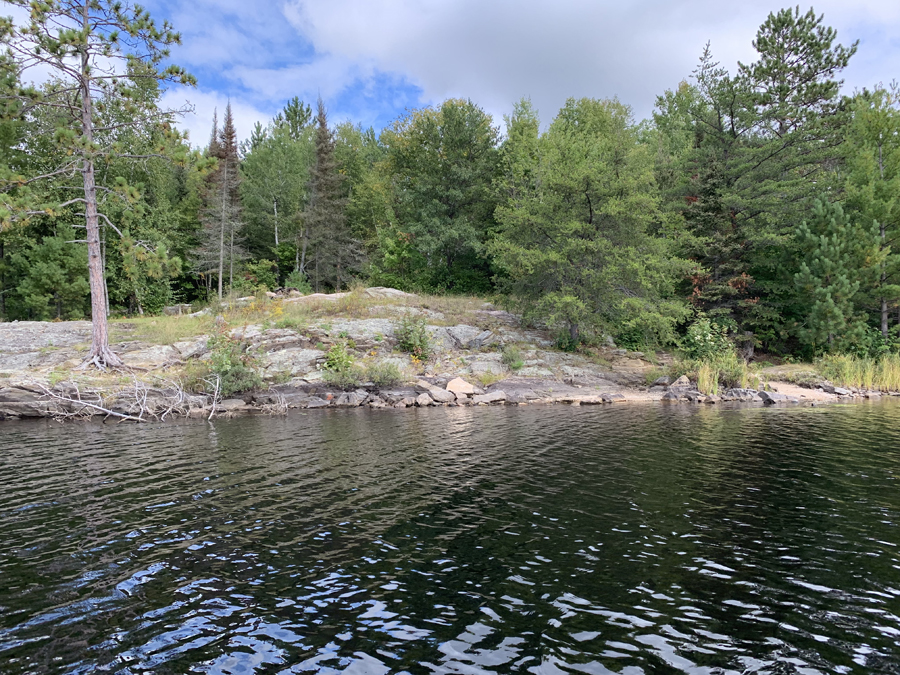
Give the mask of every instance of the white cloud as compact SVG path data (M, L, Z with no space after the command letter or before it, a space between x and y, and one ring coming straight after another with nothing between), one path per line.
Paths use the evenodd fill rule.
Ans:
M729 4L726 11L718 0L614 2L610 0L371 0L290 0L284 7L285 16L319 53L334 62L357 64L358 68L401 74L423 89L425 100L436 102L450 96L468 96L495 114L510 109L511 103L524 95L530 96L547 121L569 96L617 97L635 107L638 115L649 115L655 96L690 75L707 40L711 40L714 56L731 70L738 60L749 61L755 56L750 42L767 14L782 4L757 0ZM825 13L825 23L837 27L841 43L850 44L858 35L865 39L845 77L852 88L900 76L900 46L890 36L900 34L900 4L893 0L826 0L816 3L816 10ZM346 69L328 84L335 88L346 83L353 68Z

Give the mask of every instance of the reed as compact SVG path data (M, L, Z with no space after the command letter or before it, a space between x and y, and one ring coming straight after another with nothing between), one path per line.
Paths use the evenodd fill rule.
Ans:
M876 357L859 357L847 355L832 355L822 358L817 365L821 374L838 386L853 387L870 390L889 391L900 391L900 354L886 354Z

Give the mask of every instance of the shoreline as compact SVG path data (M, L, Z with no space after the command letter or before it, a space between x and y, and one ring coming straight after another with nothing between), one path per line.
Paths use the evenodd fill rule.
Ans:
M549 331L523 325L521 318L476 298L420 296L388 288L376 287L329 295L276 298L241 298L223 305L219 317L208 310L182 315L113 320L111 345L129 367L124 372L77 371L89 345L91 325L88 321L0 323L0 419L39 418L71 419L105 417L140 422L181 417L213 417L243 413L281 414L293 409L344 408L400 408L469 405L517 405L540 404L599 405L627 402L661 402L687 404L815 405L863 400L894 394L843 389L822 381L814 390L784 381L792 375L777 368L761 370L765 389L732 389L710 396L700 393L695 382L661 376L674 361L668 353L646 354L619 348L610 341L576 354L555 349ZM249 354L261 388L227 396L213 396L211 366L217 344L212 335L225 336L229 344L241 344L241 354ZM328 352L338 345L358 368L356 380L343 388L326 383ZM421 322L431 353L428 360L417 359L402 350L402 322L410 317ZM392 386L378 386L363 379L380 369L393 371Z
M570 405L579 406L641 404L734 407L810 407L871 401L900 396L870 392L842 395L804 388L784 382L771 382L769 391L728 390L720 396L705 396L690 385L678 384L645 388L617 387L613 390L543 379L513 378L501 380L483 388L459 378L419 378L414 384L389 388L361 387L350 391L315 383L296 385L277 385L264 390L245 392L214 403L210 395L188 394L180 390L153 387L79 388L64 382L51 387L35 382L0 388L0 421L35 419L153 422L181 419L216 419L241 415L287 415L291 410L408 409L431 407L462 407L521 405Z

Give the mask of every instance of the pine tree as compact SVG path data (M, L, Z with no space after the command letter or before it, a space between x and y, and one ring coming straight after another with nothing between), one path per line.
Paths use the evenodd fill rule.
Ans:
M362 258L362 245L352 234L346 220L345 211L347 200L344 194L344 176L337 171L334 138L328 126L326 111L321 97L317 103L315 146L316 158L315 163L311 168L308 186L309 199L308 206L301 216L303 225L301 250L302 255L298 270L305 272L308 245L313 245L315 267L314 280L317 291L320 282L325 282L337 290L346 285L359 266Z
M7 200L0 217L5 223L39 214L54 216L64 212L67 206L83 205L88 253L88 264L91 295L92 345L82 367L93 365L101 369L122 366L122 360L109 349L107 313L108 306L101 247L101 223L114 227L106 214L100 212L98 194L132 199L136 196L123 177L110 186L98 185L97 166L116 158L140 160L146 158L125 151L114 133L97 122L106 105L121 104L130 114L116 129L157 126L171 131L173 112L142 103L142 81L194 84L195 80L178 66L159 67L169 56L168 46L180 43L180 37L166 22L159 29L143 8L115 0L6 0L29 13L28 19L18 24L7 18L0 19L0 39L23 72L32 67L46 68L58 79L43 88L14 86L5 88L3 98L25 112L50 111L58 121L53 140L68 151L59 164L43 174L4 182L3 189L40 179L54 181L76 179L84 196L62 200L50 205ZM142 61L143 68L132 68L123 76L121 65L130 66Z
M882 336L888 339L890 329L889 312L900 304L900 88L896 84L889 89L878 87L874 91L861 93L853 103L853 120L850 126L845 147L846 173L845 200L848 208L854 211L863 222L876 225L879 232L879 247L882 258L881 268L871 287L864 289L871 302L876 305Z
M800 270L794 277L799 291L806 300L807 312L803 326L798 331L799 337L815 351L839 351L863 340L866 329L865 322L856 305L857 294L861 286L877 267L878 235L876 228L855 225L839 205L816 201L813 208L813 217L798 227L795 234L801 255Z

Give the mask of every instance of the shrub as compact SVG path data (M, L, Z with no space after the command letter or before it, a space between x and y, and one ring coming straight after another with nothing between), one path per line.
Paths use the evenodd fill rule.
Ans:
M335 372L342 372L349 371L353 365L354 361L353 357L344 343L334 343L327 353L324 367L326 371Z
M209 363L209 375L218 377L219 383L219 394L224 397L239 392L255 389L261 385L262 381L257 369L257 359L255 354L251 351L248 343L233 337L227 333L222 332L209 339L210 356Z
M712 322L707 317L701 316L689 327L686 335L682 341L682 348L690 359L707 360L725 355L733 352L733 346L727 336L727 327Z
M427 325L424 317L407 314L395 325L395 335L397 339L399 348L420 360L426 360L430 357L432 350L431 338L427 330Z
M501 359L503 364L513 371L519 371L524 365L521 352L515 345L506 345L503 349Z
M377 362L367 365L364 372L364 376L366 380L371 382L378 387L391 387L400 384L404 379L398 366L394 363L382 362Z
M820 372L834 384L869 389L877 389L883 391L900 391L900 354L884 354L879 357L862 358L848 355L834 355L824 357L818 364Z
M287 275L284 283L285 287L292 288L296 288L301 293L305 295L312 293L312 288L305 274L296 270L294 270Z

